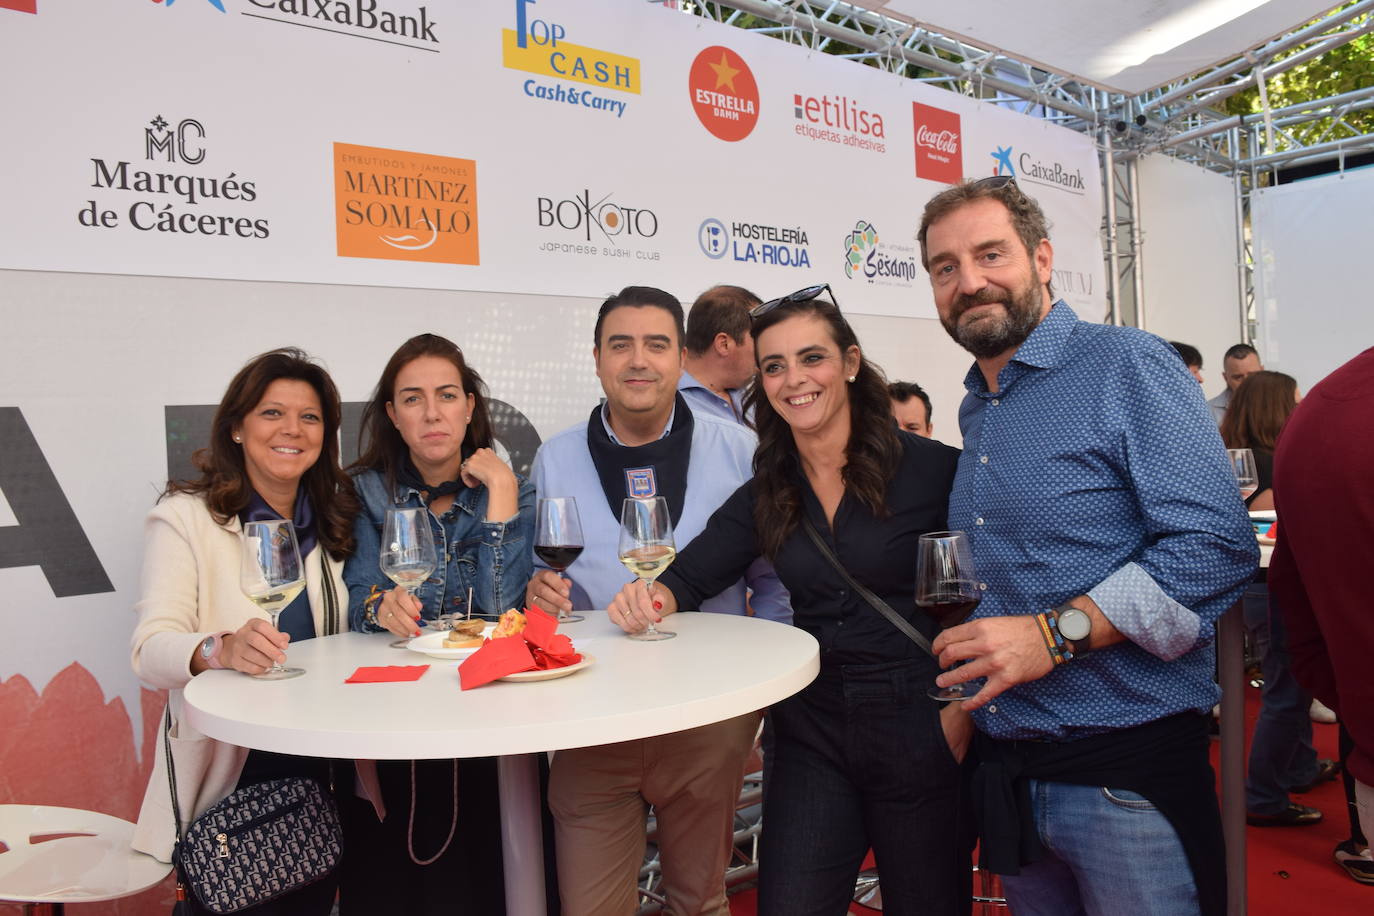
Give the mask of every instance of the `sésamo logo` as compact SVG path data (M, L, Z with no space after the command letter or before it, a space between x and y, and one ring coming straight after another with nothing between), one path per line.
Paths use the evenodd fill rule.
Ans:
M851 279L862 275L870 284L889 286L911 286L916 276L917 264L913 247L882 244L876 227L868 221L858 220L853 231L845 237L845 276Z
M503 66L551 78L556 82L526 79L522 86L525 96L585 109L603 111L622 117L628 101L590 89L564 85L560 81L579 83L601 89L636 95L640 93L640 63L638 59L566 41L567 27L560 23L530 17L528 8L537 0L516 0L516 29L502 29Z
M689 91L694 111L703 126L717 138L729 142L741 141L753 131L759 117L759 89L750 68L738 54L723 46L711 46L699 53L692 64L689 74Z

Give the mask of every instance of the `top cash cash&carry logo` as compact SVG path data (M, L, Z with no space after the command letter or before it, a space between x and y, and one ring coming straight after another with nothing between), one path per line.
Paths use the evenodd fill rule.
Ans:
M527 72L543 78L527 78L522 83L523 93L532 98L602 112L620 118L625 111L630 99L616 94L638 95L641 90L640 61L636 58L568 42L568 26L562 22L536 17L532 8L538 0L515 0L516 28L502 30L503 65L507 68Z

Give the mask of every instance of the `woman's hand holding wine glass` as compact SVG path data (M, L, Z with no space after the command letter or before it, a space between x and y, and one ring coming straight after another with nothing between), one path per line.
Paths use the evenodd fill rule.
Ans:
M389 508L383 528L379 564L381 571L399 587L384 596L377 610L378 623L402 638L391 643L392 647L405 648L409 638L418 635L418 620L421 608L415 592L435 570L438 560L428 508Z
M641 582L647 597L655 580L675 559L676 553L672 525L666 501L663 497L651 497L646 499L626 498L622 504L621 527L619 548L621 561ZM642 641L658 641L674 638L677 634L672 631L657 631L654 620L650 619L645 630L629 633L630 638Z

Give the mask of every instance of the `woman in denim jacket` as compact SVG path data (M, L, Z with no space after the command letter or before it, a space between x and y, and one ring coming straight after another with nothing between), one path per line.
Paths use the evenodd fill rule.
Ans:
M423 334L406 341L391 358L362 417L363 448L351 471L362 508L354 527L356 549L344 568L352 630L412 636L439 614L465 614L470 589L474 614L494 615L520 604L532 570L534 488L495 455L484 385L455 344L437 335ZM387 817L379 823L371 805L354 798L344 805L344 815L352 830L344 864L340 898L342 914L383 912L484 914L504 911L495 760L465 759L458 761L379 761L378 776ZM388 508L427 507L440 562L434 574L411 596L388 580L379 567L380 537ZM455 894L454 875L472 875Z

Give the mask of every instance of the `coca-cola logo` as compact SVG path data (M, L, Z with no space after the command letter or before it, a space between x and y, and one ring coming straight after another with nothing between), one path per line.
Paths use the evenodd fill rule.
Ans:
M960 116L956 113L919 103L913 103L913 129L916 177L955 185L963 180L961 146L961 127Z
M918 146L930 148L949 155L957 154L959 146L959 135L956 131L950 130L933 131L925 124L920 124L917 129L916 142Z

